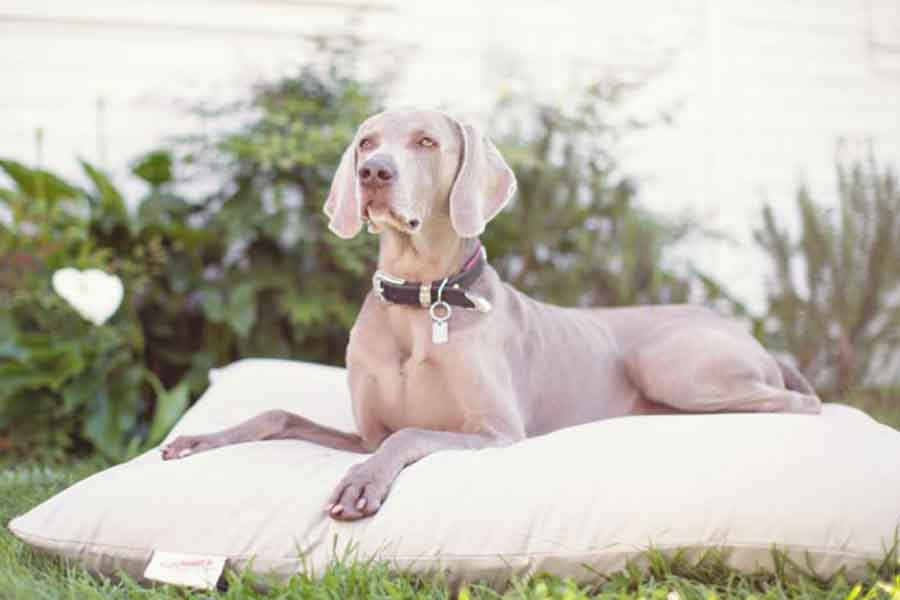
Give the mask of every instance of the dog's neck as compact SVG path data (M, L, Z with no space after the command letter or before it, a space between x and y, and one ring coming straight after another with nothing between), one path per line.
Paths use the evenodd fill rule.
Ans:
M379 245L378 269L393 276L409 281L429 282L439 280L453 275L460 271L468 258L473 254L479 242L476 238L467 239L459 237L451 227L428 227L427 222L421 233L409 235L389 227L380 234Z

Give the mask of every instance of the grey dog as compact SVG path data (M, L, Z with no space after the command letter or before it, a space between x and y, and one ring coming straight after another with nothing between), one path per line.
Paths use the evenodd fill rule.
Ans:
M230 429L205 435L182 436L161 448L164 459L176 459L229 444L272 439L298 439L370 456L350 469L329 498L324 509L335 519L354 520L374 514L385 500L394 479L403 468L435 451L499 446L574 425L626 415L685 412L752 411L818 413L822 405L809 383L793 368L778 361L739 325L703 307L686 305L585 309L560 308L534 301L503 282L487 262L477 237L516 192L516 177L492 142L473 128L437 111L388 111L365 120L344 153L324 208L333 231L344 239L353 237L365 226L379 237L378 271L351 332L347 352L349 383L358 434L337 431L286 411L268 411Z

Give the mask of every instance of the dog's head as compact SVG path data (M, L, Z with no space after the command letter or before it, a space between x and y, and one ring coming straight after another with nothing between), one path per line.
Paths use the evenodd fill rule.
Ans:
M407 235L417 235L433 223L448 219L457 235L468 238L480 235L486 225L508 202L516 190L515 176L493 143L474 128L437 111L401 110L381 113L368 119L362 124L345 152L335 175L324 209L330 220L329 228L342 238L351 238L359 232L365 219L376 233L388 227Z

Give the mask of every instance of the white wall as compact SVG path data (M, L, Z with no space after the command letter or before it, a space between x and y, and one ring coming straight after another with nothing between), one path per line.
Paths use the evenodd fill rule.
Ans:
M761 306L765 265L748 236L764 196L783 208L785 222L792 222L792 192L802 177L822 199L833 197L833 165L837 139L845 136L857 152L861 140L872 139L878 157L900 165L900 3L895 0L759 0L752 2L713 0L554 2L547 0L376 1L365 10L351 1L231 0L85 0L76 4L59 0L5 0L0 3L0 155L35 160L34 130L44 128L43 164L74 175L76 155L106 164L124 179L126 161L171 134L185 133L201 125L183 109L194 100L232 98L258 79L276 75L311 56L310 36L344 29L356 17L361 36L401 50L404 76L393 93L393 103L444 107L462 115L481 116L499 92L523 76L548 97L564 98L573 83L611 74L650 81L627 107L639 116L678 106L673 127L658 127L636 136L623 150L626 168L643 176L645 203L676 214L688 209L735 236L738 247L709 244L689 248L689 259L709 270L756 306ZM359 66L361 71L392 58L376 54ZM100 118L97 104L102 97L105 108Z

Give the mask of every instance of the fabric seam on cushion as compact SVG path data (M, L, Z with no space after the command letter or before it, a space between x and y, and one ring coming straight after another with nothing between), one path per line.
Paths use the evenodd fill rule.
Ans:
M818 549L809 546L769 543L764 545L753 543L728 543L718 544L689 543L681 544L654 545L626 550L605 550L582 553L565 553L547 552L492 554L443 554L430 556L447 557L462 560L476 560L484 558L523 557L559 557L569 559L580 556L602 556L612 554L640 553L652 550L706 549L737 549L770 550L774 547L778 550L811 552L833 556L842 556L851 558L880 559L882 555L866 552L852 552L841 550L834 551ZM429 555L418 556L412 555L394 555L384 560L416 560L430 557Z
M592 552L572 553L544 552L522 553L464 554L415 555L399 555L383 556L381 560L417 560L449 557L460 560L477 560L487 558L518 557L544 557L549 556L565 558L584 556L601 556L611 554L622 554L630 552L642 552L652 549L669 550L687 548L732 548L769 550L773 547L786 550L813 552L830 555L839 555L854 558L878 559L879 555L868 552L850 552L842 550L827 550L820 547L797 545L781 545L770 542L765 544L741 542L729 542L721 544L707 544L703 543L655 545L627 550L605 550ZM118 548L135 551L152 552L157 548L126 546L122 545L72 541L32 534L24 534L33 538L60 544L78 545L86 547L109 548ZM232 555L210 552L189 552L188 554L198 554L243 560L258 559L272 561L300 560L300 557L293 558L281 556L268 558L260 555Z

